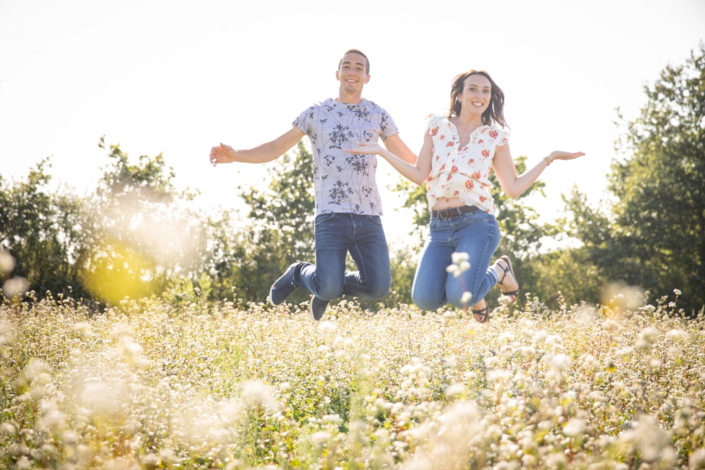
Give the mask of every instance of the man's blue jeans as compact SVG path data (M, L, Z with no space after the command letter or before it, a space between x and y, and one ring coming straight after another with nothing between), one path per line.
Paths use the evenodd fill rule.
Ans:
M343 294L371 299L380 299L388 293L391 283L390 263L387 242L379 216L361 215L349 213L325 213L317 216L315 220L315 248L316 265L302 262L294 278L297 285L305 287L318 298L328 301L339 297ZM346 273L346 256L349 251L359 270Z
M412 289L412 301L422 310L436 310L449 302L453 305L460 308L473 305L480 301L498 281L497 275L493 269L489 269L490 260L498 246L500 238L499 228L495 217L482 211L475 211L456 217L444 219L431 218L429 232L416 273ZM445 270L452 263L451 256L453 252L468 252L471 268L457 277ZM466 290L472 294L472 298L466 306L461 303L461 297Z

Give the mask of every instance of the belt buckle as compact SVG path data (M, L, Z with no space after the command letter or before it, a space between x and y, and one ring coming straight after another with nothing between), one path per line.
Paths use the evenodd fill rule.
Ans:
M439 219L443 220L452 218L457 214L454 214L450 211L453 211L453 208L449 208L439 211Z

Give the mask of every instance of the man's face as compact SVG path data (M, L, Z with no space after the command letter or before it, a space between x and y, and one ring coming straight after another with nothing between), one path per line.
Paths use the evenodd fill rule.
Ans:
M341 88L348 93L352 93L361 92L364 85L369 81L370 77L366 72L367 68L367 63L365 57L356 53L348 53L343 58L340 68L336 73L336 79L341 82Z

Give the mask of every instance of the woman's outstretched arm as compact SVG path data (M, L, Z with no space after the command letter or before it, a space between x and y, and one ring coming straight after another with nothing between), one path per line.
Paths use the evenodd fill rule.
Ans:
M508 196L512 198L518 198L522 194L535 182L546 167L552 162L556 160L571 160L586 155L582 152L572 152L554 151L550 155L520 176L517 176L514 162L509 149L509 144L504 145L496 148L493 165L499 184Z
M415 165L409 163L403 160L376 142L360 142L357 147L346 149L346 153L356 154L379 155L386 159L402 176L419 185L423 185L431 171L431 162L433 147L432 137L425 133L424 142Z

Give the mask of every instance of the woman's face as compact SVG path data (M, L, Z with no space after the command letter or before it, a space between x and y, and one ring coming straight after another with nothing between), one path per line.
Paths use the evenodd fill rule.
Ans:
M485 76L478 74L473 74L465 79L462 93L457 96L461 104L461 109L474 114L482 114L489 106L491 99L491 86L490 82Z

